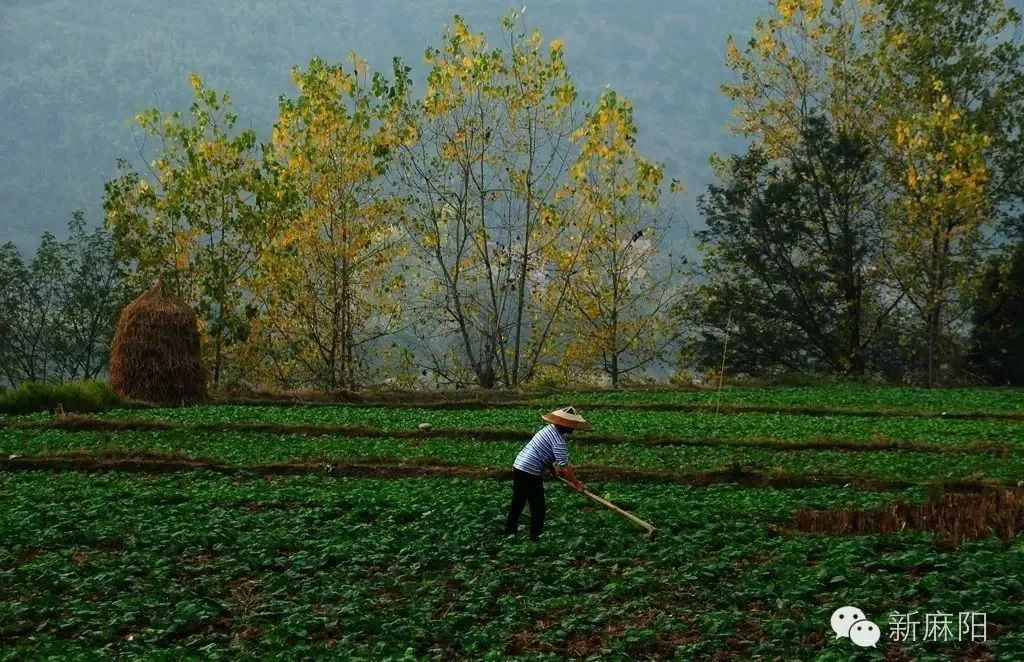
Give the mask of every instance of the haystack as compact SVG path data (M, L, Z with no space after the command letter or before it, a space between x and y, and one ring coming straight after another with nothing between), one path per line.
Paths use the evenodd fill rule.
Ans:
M126 306L120 316L113 341L110 360L110 384L121 396L137 400L170 405L188 404L204 399L206 392L206 373L201 361L200 340L196 315L185 302L171 293L158 281L152 288Z

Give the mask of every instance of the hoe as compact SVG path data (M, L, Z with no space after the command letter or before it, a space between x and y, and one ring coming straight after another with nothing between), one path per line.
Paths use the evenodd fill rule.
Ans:
M593 493L585 489L582 493L590 499L602 505L615 512L645 529L647 538L653 540L657 533L657 529L652 525L629 512ZM561 481L575 490L571 483L563 477L558 477Z

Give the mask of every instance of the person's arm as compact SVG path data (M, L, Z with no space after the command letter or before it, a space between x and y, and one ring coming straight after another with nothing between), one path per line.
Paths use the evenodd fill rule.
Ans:
M566 464L557 468L558 474L568 480L577 491L581 493L587 489L585 485L575 476L573 469L571 465Z
M559 435L555 435L558 437L554 442L552 447L555 457L555 462L557 475L563 477L571 483L575 489L580 492L584 491L586 487L582 482L577 479L569 462L568 447L564 438Z

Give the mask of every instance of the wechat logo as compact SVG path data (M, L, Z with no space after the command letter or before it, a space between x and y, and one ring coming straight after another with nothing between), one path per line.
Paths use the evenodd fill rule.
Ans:
M832 615L830 624L836 634L836 638L847 637L855 644L861 647L876 647L881 635L878 625L871 621L867 620L864 614L860 609L850 606L846 606L836 610Z

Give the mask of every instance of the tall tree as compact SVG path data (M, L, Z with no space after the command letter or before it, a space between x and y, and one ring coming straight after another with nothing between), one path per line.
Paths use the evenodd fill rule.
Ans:
M698 235L707 249L703 266L710 283L699 294L710 341L731 321L752 349L742 360L752 370L781 365L792 369L813 367L860 376L866 369L869 346L892 306L879 304L879 274L872 269L884 207L876 143L877 119L869 108L875 85L868 73L870 58L864 47L878 32L879 17L870 1L777 0L773 14L758 20L751 38L742 50L729 38L727 63L739 78L722 89L736 104L736 131L754 140L749 154L731 159L712 158L724 185L711 187L700 203L709 228Z
M733 36L728 37L726 63L737 79L722 86L723 93L735 103L733 131L753 139L769 158L805 160L810 156L804 138L810 125L824 119L835 135L872 139L879 128L875 106L878 83L870 74L875 63L872 47L879 39L881 18L874 0L775 0L772 12L756 21L752 35L743 47L738 46Z
M924 364L927 386L935 385L937 360L942 354L940 344L950 323L960 320L967 311L967 288L983 256L986 227L991 227L994 216L988 191L989 175L984 156L988 137L965 123L963 113L952 107L951 98L943 94L934 103L932 109L897 121L896 139L889 158L891 166L903 174L898 184L899 197L890 214L883 255L902 292L917 311L923 323ZM942 82L936 79L935 87L942 88Z
M197 74L190 77L195 99L186 118L178 111L165 116L156 108L137 114L135 120L145 133L159 142L144 174L136 172L127 161L118 161L119 176L105 185L104 206L107 224L114 234L120 254L135 261L137 287L157 278L198 309L213 382L218 384L223 374L228 346L242 338L248 328L245 301L246 286L265 247L268 233L261 209L265 183L261 168L262 158L254 130L235 131L236 118L229 95L208 88Z
M430 330L424 346L433 355L427 366L456 384L472 381L483 387L516 386L528 380L550 350L553 308L537 305L539 288L563 292L565 284L531 277L543 271L574 215L565 200L556 199L571 159L569 146L576 92L564 62L562 42L544 43L538 29L526 34L520 15L513 13L502 20L506 49L492 48L457 15L446 31L442 48L429 48L424 56L431 67L424 96L408 106L420 140L401 151L397 182L408 195L407 231L425 284L421 308L433 321L441 310L444 319L418 327Z
M623 378L663 361L680 332L680 322L672 316L682 289L681 262L659 252L668 227L666 212L661 207L664 179L664 164L651 162L638 154L632 102L606 89L573 137L581 144L580 155L571 167L572 191L582 217L580 222L569 230L569 245L579 247L569 266L568 293L571 310L562 321L568 361L585 369L596 368L605 374L616 389ZM674 179L670 187L674 192L681 188Z
M3 297L8 306L4 312L5 322L0 324L4 331L3 371L9 383L16 384L22 381L44 381L60 379L59 371L53 359L54 335L60 320L61 293L60 286L64 266L61 245L51 233L45 231L33 260L26 263L15 247L9 243L0 248L0 282L4 282Z
M30 271L17 247L9 241L0 247L0 369L7 385L15 385L24 380L40 379L43 371L38 360L39 353L33 349L38 343L34 342L43 327L38 323L37 316L31 313L35 308L33 280Z
M257 291L265 309L257 322L267 344L267 359L279 382L331 388L355 386L364 378L382 339L394 334L402 320L400 301L394 291L403 285L402 269L396 268L403 249L394 198L386 189L384 175L395 144L412 136L401 122L400 104L406 94L407 70L396 62L394 82L378 74L370 78L364 61L351 54L346 67L313 59L306 70L293 69L292 78L299 90L297 98L282 98L270 148L278 171L277 198L288 201L262 268Z
M68 238L61 244L62 268L59 272L60 306L59 322L54 329L53 353L61 374L68 379L92 379L102 375L108 365L110 347L119 313L129 299L127 284L127 264L116 255L112 235L100 226L89 231L82 211L75 211L68 225Z
M1024 42L1020 37L1021 17L1001 0L883 0L887 18L879 60L879 113L887 126L885 148L893 206L885 246L888 265L921 320L923 368L928 385L935 384L938 360L952 355L941 346L942 340L965 326L970 307L967 291L987 250L997 217L1018 207L1023 191L1020 167L1024 113Z
M20 283L22 279L21 273L24 268L23 260L16 246L10 242L0 245L0 380L11 386L19 381L15 367L16 351L14 338L18 331L17 327L19 319L17 311L21 301Z
M68 238L62 242L49 233L44 234L34 258L26 263L17 249L10 243L0 247L0 379L12 385L24 381L59 381L100 376L107 366L109 346L118 313L126 301L124 278L124 263L114 256L112 237L100 227L87 232L83 214L75 211L68 225Z
M879 277L873 264L879 235L876 215L862 196L879 174L866 143L848 136L834 136L823 118L809 123L800 139L808 157L775 163L757 148L719 164L720 185L712 185L699 203L708 227L696 235L704 247L704 267L710 280L698 291L708 329L699 361L703 365L715 365L721 358L721 345L714 340L727 330L736 337L732 346L742 348L742 355L730 358L732 367L753 373L780 367L791 370L818 370L860 376L870 364L872 348L898 297L884 305L879 295Z
M819 216L817 252L846 254L834 267L846 272L829 294L846 313L843 370L858 374L865 360L846 350L863 344L855 341L873 321L862 317L866 310L884 313L892 308L903 319L909 311L918 317L919 327L904 340L919 347L925 383L935 384L937 367L954 345L942 341L963 336L966 309L964 291L988 247L986 242L999 212L1013 209L1020 195L1019 159L1022 113L1021 45L1012 32L1020 18L1000 0L777 0L772 14L757 23L752 37L742 52L730 39L728 61L740 80L723 88L737 103L738 131L754 139L756 148L771 160L803 177ZM838 141L862 145L868 176L836 180L814 146L821 141L806 140L819 117ZM836 230L851 247L866 246L866 252L837 249Z

